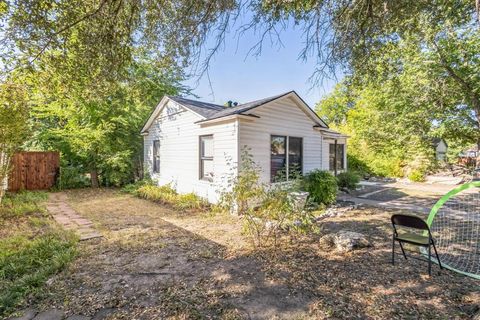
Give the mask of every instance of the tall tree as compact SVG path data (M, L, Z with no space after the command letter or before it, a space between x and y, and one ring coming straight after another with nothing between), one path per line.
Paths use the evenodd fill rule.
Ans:
M33 143L43 149L59 149L68 164L76 166L90 174L92 186L97 188L101 183L109 185L120 185L133 180L141 171L142 139L138 132L155 105L164 94L177 94L185 90L179 82L184 79L182 72L175 67L159 64L142 55L133 60L127 68L123 81L110 82L101 93L95 91L89 92L91 80L90 70L69 70L65 73L59 72L55 66L44 64L33 80L32 85L35 94L34 98L36 102L32 112L36 123ZM70 79L74 71L76 82L65 85L65 78Z
M29 113L29 107L26 87L13 81L0 85L0 204L7 188L7 182L11 167L11 160L13 155L24 142L29 132L29 125L28 121Z

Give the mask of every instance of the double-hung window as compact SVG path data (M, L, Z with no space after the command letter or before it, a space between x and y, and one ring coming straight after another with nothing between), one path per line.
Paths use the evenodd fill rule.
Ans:
M279 182L294 179L303 173L303 139L298 137L294 137L271 135L271 182Z
M204 136L200 136L200 144L199 149L200 153L199 158L199 167L200 171L199 178L202 180L213 181L214 172L213 165L213 156L214 152L213 143L213 135L206 135Z
M153 143L153 172L155 173L159 173L160 171L160 141L158 140L154 140Z

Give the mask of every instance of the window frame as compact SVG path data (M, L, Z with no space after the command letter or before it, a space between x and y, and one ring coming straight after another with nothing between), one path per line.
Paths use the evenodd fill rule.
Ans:
M270 134L270 183L277 183L286 182L290 181L290 138L300 139L300 173L303 174L304 160L303 155L304 157L304 137L284 135L278 134ZM285 181L275 181L274 176L272 176L272 139L277 137L286 139L285 140Z
M297 139L301 140L300 141L300 169L300 175L303 175L303 157L304 153L303 146L304 145L303 141L303 137L287 136L287 147L288 145L287 154L287 181L291 180L290 179L291 172L290 171L290 138Z
M333 171L336 173L337 171L341 171L345 170L345 143L337 143L336 141L333 143L329 143L329 171ZM333 167L331 166L332 156L332 145L334 150L333 157ZM340 156L339 152L341 149L341 156Z
M152 168L153 173L159 174L160 172L160 141L159 139L155 139L152 143Z
M214 143L214 136L213 134L209 134L207 135L200 135L199 138L199 180L213 182L213 178L205 177L204 168L204 162L207 161L212 161L212 165L214 160L214 156L213 155L208 157L204 156L203 153L203 145L202 143L203 139L208 138L212 140L212 143Z

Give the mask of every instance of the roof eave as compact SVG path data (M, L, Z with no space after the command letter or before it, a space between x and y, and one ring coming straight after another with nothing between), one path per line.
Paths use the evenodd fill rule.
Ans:
M261 117L251 114L234 114L230 115L216 118L201 120L195 122L195 124L199 124L203 125L207 124L211 124L237 119L243 119L247 120L252 121L256 118L260 118Z
M350 138L350 136L335 131L328 128L326 128L318 126L313 126L314 130L315 130L319 131L322 135L326 137L335 139L342 138Z

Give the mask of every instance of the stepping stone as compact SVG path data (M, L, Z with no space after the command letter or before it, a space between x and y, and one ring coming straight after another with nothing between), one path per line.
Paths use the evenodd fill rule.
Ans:
M66 201L66 196L63 194L50 194L50 202L47 206L48 209L53 216L57 223L63 226L64 229L74 231L80 236L80 240L86 240L94 238L103 237L100 233L96 231L93 224L90 220L83 217L78 214Z
M64 313L61 311L57 309L52 309L40 313L36 315L33 319L34 320L62 320L64 317Z
M102 320L106 318L111 314L114 313L115 309L113 308L103 308L105 309L100 309L93 317L91 320Z
M37 313L37 311L33 309L25 309L16 313L19 315L17 317L13 317L7 319L9 320L30 320L34 318Z
M90 240L90 239L102 237L102 235L97 232L93 232L95 233L81 235L80 238L81 241L86 240Z
M86 316L82 315L72 315L65 319L68 320L91 320L91 317Z

